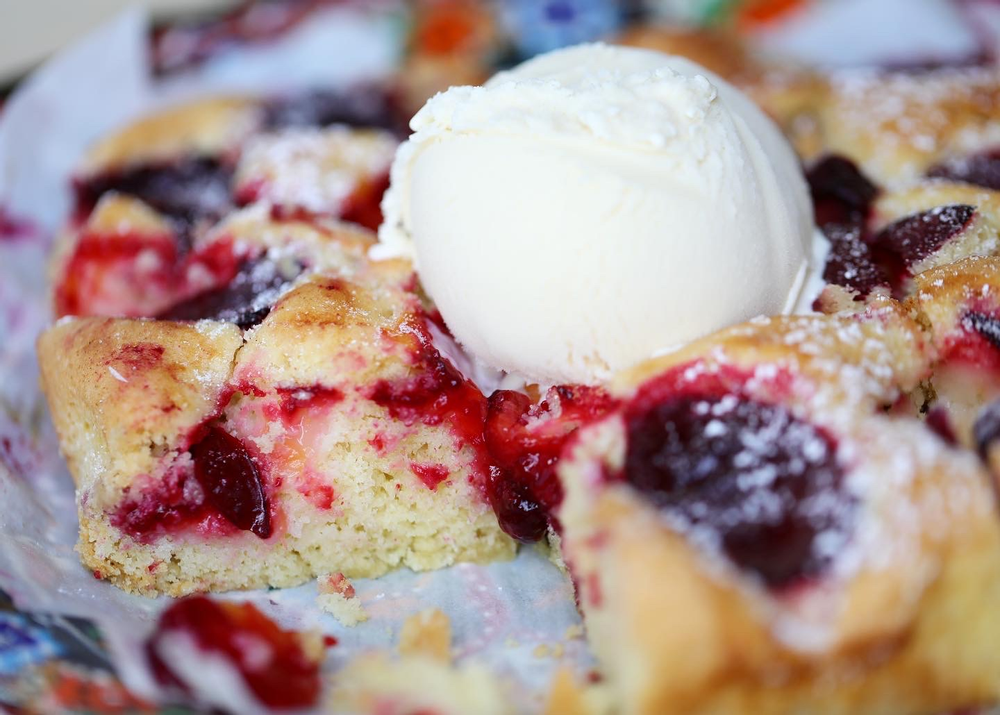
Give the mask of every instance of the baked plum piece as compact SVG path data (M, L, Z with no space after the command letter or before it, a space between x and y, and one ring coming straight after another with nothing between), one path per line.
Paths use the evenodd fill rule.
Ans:
M601 420L578 430L556 470L566 496L555 513L562 526L562 551L576 584L590 639L613 692L625 711L637 713L902 713L949 712L996 699L998 658L988 644L1000 633L994 602L1000 592L1000 527L988 476L974 454L948 446L918 419L895 416L884 409L927 374L921 331L895 304L853 316L769 319L730 329L618 377L612 392L621 404Z
M828 285L816 302L815 308L824 313L859 309L872 295L892 295L900 299L912 292L914 275L971 256L995 254L1000 248L997 235L1000 224L999 197L994 192L961 184L934 181L895 191L880 191L854 163L843 157L829 156L815 163L808 173L817 225L830 243L822 276Z

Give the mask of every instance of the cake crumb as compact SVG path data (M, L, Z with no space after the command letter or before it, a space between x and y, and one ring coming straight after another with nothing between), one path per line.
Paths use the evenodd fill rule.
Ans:
M582 639L584 636L584 629L582 624L574 624L566 628L564 636L565 640L571 640Z
M411 656L422 655L443 663L451 663L451 626L449 618L439 609L429 609L410 616L404 623L400 633L398 650L401 656Z
M351 627L368 620L368 616L356 594L353 584L340 572L322 575L318 580L319 594L315 602L319 608L333 616L344 626Z
M546 701L543 715L605 715L612 710L609 699L605 693L590 686L583 686L579 685L571 669L561 665L554 675Z

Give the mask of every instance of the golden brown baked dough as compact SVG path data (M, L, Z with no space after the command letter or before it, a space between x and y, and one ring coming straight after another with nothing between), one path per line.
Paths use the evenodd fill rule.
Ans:
M574 573L590 639L624 713L941 713L992 701L998 695L1000 660L989 643L1000 637L1000 620L994 607L1000 592L1000 525L987 474L972 454L947 447L916 420L881 414L872 408L912 382L922 371L906 357L920 349L897 353L887 346L921 339L896 311L881 321L815 318L773 319L719 333L677 355L654 360L620 379L615 391L628 402L674 370L688 371L663 401L698 383L699 375L747 371L741 397L776 405L833 436L846 490L858 500L855 515L824 569L788 586L770 587L718 550L703 532L670 516L629 483L629 407L582 431L559 467L567 498L559 510L564 554ZM760 492L752 486L744 492L744 509ZM781 373L789 374L791 389L783 390Z

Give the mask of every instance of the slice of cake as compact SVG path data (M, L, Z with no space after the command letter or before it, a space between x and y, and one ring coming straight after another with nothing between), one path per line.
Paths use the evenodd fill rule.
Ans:
M411 266L403 261L368 263L364 254L372 238L340 224L272 221L249 210L230 219L198 250L236 257L229 282L204 291L168 310L170 320L65 318L39 340L42 381L78 491L81 557L89 569L127 590L149 594L292 585L331 571L354 577L375 576L395 568L434 569L459 561L485 561L513 556L515 543L502 533L487 498L489 462L483 435L487 399L436 350Z

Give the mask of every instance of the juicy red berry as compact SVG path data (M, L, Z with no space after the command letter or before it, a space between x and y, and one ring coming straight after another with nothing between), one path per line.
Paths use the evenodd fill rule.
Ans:
M686 526L717 537L722 550L737 566L758 575L770 588L781 589L823 573L835 551L844 541L855 501L844 491L842 471L837 462L835 442L824 430L795 417L782 406L764 403L731 394L706 396L679 394L652 405L629 409L626 418L628 438L624 478L652 502Z
M993 149L982 153L947 161L932 167L927 173L927 177L944 179L972 184L994 190L1000 190L1000 149Z
M158 315L158 319L173 320L193 320L210 319L235 323L244 330L260 323L268 314L273 305L284 291L304 268L298 263L288 266L282 265L270 260L245 261L230 282L225 285L191 297Z
M125 500L111 519L114 525L140 542L146 542L151 538L199 521L205 516L207 510L203 500L203 491L190 472L175 469L167 472L158 482L155 489L145 491L136 497Z
M440 464L425 464L410 462L410 470L420 479L427 488L433 491L450 476L449 470L444 466Z
M973 206L957 204L939 207L903 218L882 229L873 239L872 244L897 256L907 270L940 249L950 240L961 234L968 226L977 212Z
M238 528L251 531L261 538L266 539L271 535L271 522L268 502L256 465L242 442L218 426L211 426L201 440L190 448L194 464L194 473L205 492L205 500Z
M995 348L1000 350L1000 319L990 315L973 311L969 311L961 318L961 326L967 331L976 333L984 339Z
M224 659L239 673L248 688L267 707L280 709L305 708L315 705L320 693L319 663L305 652L298 634L282 629L250 603L217 602L203 596L193 596L175 602L162 613L155 630L146 642L146 653L155 676L162 685L190 694L192 684L185 683L172 667L170 657L177 654L165 652L164 645L168 638L185 635L194 647L207 656Z
M530 485L513 477L505 470L491 466L488 487L489 501L496 514L498 523L503 531L513 538L523 543L530 543L540 540L545 534L550 523L545 511L540 505L531 490Z
M190 248L191 230L200 220L216 221L233 207L229 189L234 169L212 158L192 157L183 160L159 165L149 164L110 173L80 182L76 185L78 210L86 214L94 207L101 196L112 191L129 195L139 199L173 220L177 226L182 253Z
M400 380L380 380L373 385L367 397L388 410L391 416L408 424L419 422L429 425L448 424L464 442L475 446L482 444L486 401L479 389L462 375L435 347L423 319L409 321L402 332L414 340L411 375Z
M862 224L868 216L870 207L878 192L877 187L865 177L854 163L842 156L828 156L816 162L806 174L813 200L816 222L821 227L831 223L842 224Z
M405 121L396 108L392 98L387 92L377 87L363 86L340 92L326 90L310 92L274 100L265 107L264 126L270 129L279 129L289 127L324 127L336 124L364 127L377 127L400 133L401 129L405 133Z
M535 541L543 536L549 521L558 529L558 524L552 515L562 500L563 493L555 471L564 445L580 426L604 416L614 407L615 401L600 388L581 386L559 386L552 389L537 406L524 394L505 390L495 391L488 401L485 435L487 448L494 463L488 493L489 499L505 532L523 542Z
M839 285L858 292L861 298L867 297L871 291L880 286L889 286L889 281L883 269L875 263L869 246L862 238L862 230L859 225L829 224L823 227L824 233L830 242L830 248L825 267L823 277L827 283Z
M948 411L940 405L929 410L925 418L925 424L946 443L952 446L956 446L958 442Z
M360 186L348 200L341 213L341 218L346 221L353 222L376 231L382 222L381 200L389 185L389 175L387 173L367 183Z

